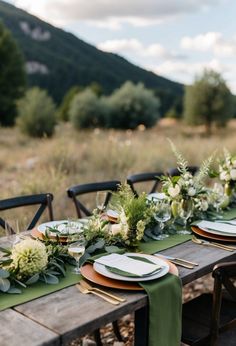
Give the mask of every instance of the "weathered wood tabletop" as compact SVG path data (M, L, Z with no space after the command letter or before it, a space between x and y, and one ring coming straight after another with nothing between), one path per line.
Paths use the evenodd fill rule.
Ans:
M135 346L144 346L146 338L144 325L147 321L147 295L141 291L135 292L120 291L116 290L115 294L125 297L127 301L116 306L110 304L93 295L82 295L74 285L51 294L0 312L0 346L19 346L66 345L75 338L90 333L94 330L127 314L135 312L136 328ZM185 258L185 259L196 262L200 265L192 269L186 269L179 266L179 274L184 285L211 272L214 265L219 262L236 260L236 251L230 252L215 248L198 245L189 241L159 253Z

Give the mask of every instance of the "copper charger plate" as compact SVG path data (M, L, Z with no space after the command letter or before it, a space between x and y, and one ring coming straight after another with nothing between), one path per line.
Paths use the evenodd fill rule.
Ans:
M81 268L81 273L83 277L92 282L99 285L111 288L127 290L141 291L144 290L138 283L133 282L129 282L118 280L111 279L104 276L98 273L93 269L93 265L88 263ZM170 262L161 258L163 260L168 263L170 270L169 268L169 273L178 276L178 270L176 266Z
M235 237L220 235L209 233L195 226L192 226L191 228L194 233L203 237L206 238L218 241L228 242L231 243L235 243L236 241L236 237Z
M46 239L44 235L44 234L39 231L38 230L37 228L33 228L31 231L31 236L34 238L39 239L43 241L47 240ZM64 237L59 237L59 242L63 244L66 244L67 242L67 238L66 236ZM58 241L58 238L55 236L51 236L48 238L52 241Z

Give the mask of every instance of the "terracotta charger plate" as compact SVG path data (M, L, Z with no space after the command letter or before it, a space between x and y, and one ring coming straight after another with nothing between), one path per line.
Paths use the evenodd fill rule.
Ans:
M34 238L39 239L45 241L45 237L44 234L39 231L38 230L37 228L33 228L31 231L31 236ZM65 237L59 237L59 241L63 244L66 244L67 242L67 236L63 236ZM56 242L57 238L56 236L50 236L49 239L53 241L54 239Z
M142 291L143 289L138 283L112 279L106 277L98 273L93 269L93 265L88 263L81 268L81 273L83 277L90 281L99 285L111 288L127 290L131 290ZM170 262L161 258L163 260L168 263L170 270L169 268L169 273L178 276L178 270L176 266Z
M192 230L195 234L202 236L202 237L218 241L228 242L231 243L235 243L236 241L236 237L220 235L216 234L210 233L195 226L191 226Z

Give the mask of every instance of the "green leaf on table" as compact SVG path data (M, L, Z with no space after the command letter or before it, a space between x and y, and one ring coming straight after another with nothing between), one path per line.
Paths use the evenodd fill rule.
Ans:
M0 291L5 292L6 292L9 290L11 283L10 285L10 281L6 278L0 278Z
M56 267L57 267L57 268L64 277L66 274L64 268L59 264L55 261L51 261L50 264Z
M91 254L92 253L93 253L97 250L102 249L105 245L105 240L103 239L99 239L96 243L89 246L86 250L87 252Z
M3 269L0 269L0 278L3 278L4 279L9 277L10 275L10 274L7 270Z
M26 281L26 285L30 285L36 283L39 279L39 274L36 273L36 274L31 277Z
M48 274L44 274L44 279L47 284L58 284L59 282L59 278L58 280L57 276L47 273Z
M12 294L21 294L22 292L19 288L13 287L11 287L7 292L7 293Z
M27 287L24 283L14 278L14 281L21 286L25 288Z
M105 249L106 252L111 253L123 253L124 251L124 249L122 249L116 246L106 246Z
M6 248L0 247L0 251L9 255L11 254L11 250Z

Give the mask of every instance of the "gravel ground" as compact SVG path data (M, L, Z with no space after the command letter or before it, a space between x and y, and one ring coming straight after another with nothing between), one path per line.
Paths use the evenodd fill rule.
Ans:
M119 322L120 330L124 338L125 342L118 342L115 337L113 331L111 323L107 325L103 328L101 328L102 341L104 346L133 346L134 324L134 320L133 315L127 315L120 319ZM186 285L183 289L183 302L190 300L204 292L212 291L213 281L210 274L204 277L195 281L190 284ZM87 335L81 339L76 339L67 346L96 346L92 335Z

